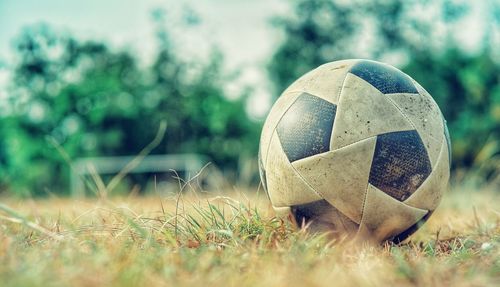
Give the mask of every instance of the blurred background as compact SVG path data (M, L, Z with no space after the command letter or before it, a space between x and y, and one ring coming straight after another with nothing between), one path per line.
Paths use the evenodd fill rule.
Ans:
M218 178L228 186L257 186L259 181L256 160L261 127L269 108L284 88L305 72L323 63L346 58L369 58L389 63L408 73L432 94L447 119L453 147L452 181L456 184L500 187L500 48L500 1L413 0L409 1L283 0L170 0L124 1L0 0L0 194L27 196L42 196L50 194L69 194L81 186L74 184L75 178L92 176L92 170L83 170L99 162L112 163L108 170L95 170L106 182L134 156L150 154L132 173L121 180L119 190L145 192L158 182L167 182L174 176L191 178L209 161L207 179ZM176 176L169 169L179 170ZM160 171L157 166L168 166Z

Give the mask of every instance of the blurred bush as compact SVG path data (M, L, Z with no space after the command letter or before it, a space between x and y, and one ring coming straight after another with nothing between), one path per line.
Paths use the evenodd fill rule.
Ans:
M274 25L283 32L284 40L274 54L268 66L269 75L275 85L275 96L306 71L326 62L348 58L371 58L383 61L393 62L425 87L436 100L447 120L452 142L454 170L475 170L483 181L500 180L500 55L493 39L499 35L500 3L489 1L486 14L479 20L484 30L476 32L484 35L476 50L468 49L456 36L462 33L459 23L470 13L470 5L447 0L431 1L397 1L393 0L383 1L294 0L293 13L273 20Z
M70 159L88 156L135 155L153 139L162 120L167 120L167 136L152 153L197 153L208 155L214 163L222 167L235 169L241 157L250 157L256 152L260 125L248 119L245 109L246 94L231 100L225 95L223 84L228 80L221 70L223 56L215 51L207 62L185 62L177 57L168 36L168 31L158 24L158 54L152 65L144 68L140 67L137 59L131 52L110 50L104 43L78 41L70 36L57 33L45 24L26 28L16 40L16 53L19 58L15 67L7 112L2 114L0 124L0 181L4 188L18 194L42 194L46 191L61 193L68 192L69 166L48 138L63 147Z

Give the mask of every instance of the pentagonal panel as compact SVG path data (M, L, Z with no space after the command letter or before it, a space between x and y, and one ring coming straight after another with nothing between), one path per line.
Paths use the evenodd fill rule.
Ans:
M404 201L407 205L428 210L435 210L447 188L450 173L447 146L446 142L443 141L441 150L438 158L437 163L432 172L423 183L418 190L413 193L408 199Z
M364 80L352 74L348 73L345 79L344 87L341 92L331 139L330 149L334 150L361 140L370 137L385 133L404 130L410 130L414 129L410 122L406 119L396 106L389 101L386 96Z
M300 176L293 168L282 149L277 133L274 133L272 137L269 149L267 162L265 166L267 183L270 199L274 207L284 207L299 204L308 203L322 199Z
M332 103L337 105L345 77L352 65L358 61L356 60L345 60L343 61L338 61L325 64L315 69L315 73L310 76L308 81L303 83L302 90L305 92L314 95Z
M360 236L369 235L379 241L385 240L400 234L425 216L429 212L426 210L420 209L409 206L391 197L384 192L369 184L364 205L363 214L360 226Z
M302 93L283 116L277 126L277 132L284 151L290 162L328 151L330 146L331 133L336 111L336 105L322 99L306 93Z
M403 201L413 194L417 189L428 177L432 170L430 162L425 148L419 135L416 130L411 130L384 134L377 136L376 146L370 171L369 183L378 188L397 200Z
M369 176L370 167L375 147L376 138L372 137L337 150L307 158L297 161L292 164L298 172L322 197L348 217L355 222L359 223L361 219L362 208Z
M392 94L387 96L402 112L409 120L419 133L428 153L433 167L436 162L444 135L443 128L443 120L438 106L432 98L420 85L416 84L417 87L421 93L419 95L409 94Z
M393 67L388 65L372 61L363 60L354 65L349 72L356 75L372 85L384 94L399 93L419 93L413 83L411 78L404 73Z
M278 123L284 114L287 110L293 103L302 92L298 92L296 93L283 93L277 100L273 106L263 126L262 131L260 142L260 150L263 164L266 164L269 146L272 136Z
M352 236L358 229L359 225L347 217L343 214L326 200L321 200L310 203L301 205L292 206L291 211L298 226L300 227L308 225L310 232L330 232L333 236L338 237L351 234Z

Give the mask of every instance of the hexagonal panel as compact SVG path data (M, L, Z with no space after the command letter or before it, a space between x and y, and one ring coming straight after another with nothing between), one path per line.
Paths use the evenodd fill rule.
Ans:
M264 164L266 179L266 183L269 193L268 193L273 207L288 207L292 205L308 203L322 199L322 198L311 186L304 181L302 177L292 166L283 150L277 133L275 132L272 137L269 149L267 162Z
M358 235L362 237L368 236L375 239L379 242L385 240L390 239L403 233L422 219L430 211L409 206L390 196L386 193L371 185L368 185L362 219Z
M292 163L293 167L312 188L323 198L345 215L355 222L360 223L366 190L368 183L370 169L376 143L376 137L372 137L336 150L299 160Z

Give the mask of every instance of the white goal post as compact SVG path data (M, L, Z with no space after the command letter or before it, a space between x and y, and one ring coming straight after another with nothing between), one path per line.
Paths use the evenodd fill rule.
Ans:
M209 161L207 157L199 154L165 154L161 155L149 155L141 158L139 163L127 173L161 173L173 171L182 171L190 177L195 176L203 167ZM115 156L111 157L101 157L81 158L76 160L72 163L71 182L71 195L75 197L84 197L85 189L84 183L82 179L86 176L95 173L99 175L104 174L117 174L121 171L133 160L138 160L136 156Z

